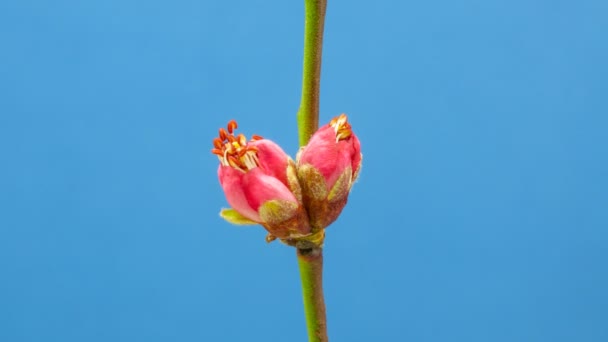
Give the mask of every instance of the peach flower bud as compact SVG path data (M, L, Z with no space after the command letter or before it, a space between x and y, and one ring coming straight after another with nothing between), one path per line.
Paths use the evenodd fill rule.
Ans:
M301 149L297 156L298 177L302 186L303 199L310 218L310 223L314 231L324 228L336 220L346 203L353 183L357 177L361 166L362 157L359 140L352 131L346 115L344 114L332 119L330 123L320 128L311 138L307 146Z

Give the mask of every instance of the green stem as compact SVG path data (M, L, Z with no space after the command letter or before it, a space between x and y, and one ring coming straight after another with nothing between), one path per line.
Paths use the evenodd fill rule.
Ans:
M305 0L305 27L302 90L302 95L297 117L300 146L305 146L311 137L318 128L322 48L324 24L327 0ZM309 342L327 342L326 315L322 284L322 274L323 262L322 249L318 247L303 249L298 247L297 255L302 284L305 313L309 338Z
M300 105L297 116L300 146L306 145L311 136L318 129L319 115L319 104L320 82L322 50L323 34L325 16L327 0L305 0L305 26L302 94Z
M316 247L309 249L297 249L298 263L302 282L304 306L308 332L309 342L328 342L326 320L326 315L322 284L322 279L323 257L321 248Z

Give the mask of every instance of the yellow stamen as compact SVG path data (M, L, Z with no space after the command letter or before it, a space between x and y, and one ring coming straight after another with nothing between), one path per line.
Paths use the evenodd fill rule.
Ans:
M212 153L217 155L222 165L231 167L238 170L245 172L259 166L259 161L257 155L257 148L254 146L249 146L245 135L243 134L234 135L234 131L239 126L235 120L232 120L227 123L226 129L222 128L219 129L219 138L214 138ZM263 139L262 136L254 135L251 140L252 141Z
M332 118L329 125L333 127L336 134L336 142L346 139L352 135L352 129L349 123L348 123L346 114L342 113L340 116Z

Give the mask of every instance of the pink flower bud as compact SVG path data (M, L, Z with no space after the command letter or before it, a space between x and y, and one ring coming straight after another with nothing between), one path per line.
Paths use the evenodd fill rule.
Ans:
M302 198L300 186L297 179L294 162L275 142L255 136L248 142L243 134L234 137L233 132L237 125L235 121L230 121L227 127L227 131L222 128L219 132L219 138L214 139L214 148L211 152L219 156L220 164L218 171L218 177L228 202L233 208L221 211L221 216L229 222L237 224L262 224L272 236L283 239L303 236L311 233L306 212L302 204Z
M347 201L349 193L353 183L357 177L361 166L362 157L359 140L352 131L346 115L344 114L332 119L330 123L320 128L311 138L308 144L298 154L297 160L298 168L298 177L302 186L303 196L313 230L318 230L326 227L337 219Z

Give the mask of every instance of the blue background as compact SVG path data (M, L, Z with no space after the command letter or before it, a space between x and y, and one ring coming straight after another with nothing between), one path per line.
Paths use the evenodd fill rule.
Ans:
M66 1L4 0L0 6L0 341L306 341L295 251L279 243L266 244L262 227L234 227L218 218L218 210L227 205L216 177L217 158L209 153L217 129L234 117L246 135L256 133L277 141L293 156L297 149L295 113L300 99L303 1L117 1ZM321 123L345 111L363 144L364 168L341 218L327 230L325 285L331 341L608 341L608 1L555 1L347 1L329 0L323 66Z

